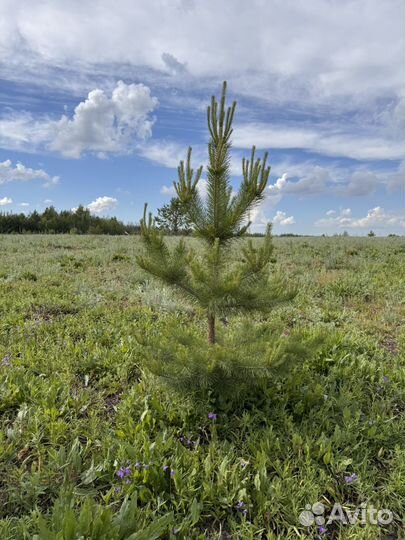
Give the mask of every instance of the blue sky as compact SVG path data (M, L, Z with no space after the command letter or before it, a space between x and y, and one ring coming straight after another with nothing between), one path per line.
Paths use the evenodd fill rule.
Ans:
M188 0L133 2L129 0L67 1L59 0L0 0L0 211L39 211L51 204L60 209L84 204L97 215L115 215L126 221L138 222L146 200L154 210L171 199L178 161L185 157L188 145L192 145L195 166L206 163L206 107L213 92L218 95L224 78L228 81L229 99L238 101L234 125L232 170L235 189L239 183L241 157L248 156L254 143L260 152L268 150L272 171L265 201L253 214L253 230L262 231L268 221L273 221L275 233L332 234L347 231L354 235L365 235L371 228L379 234L405 233L404 191L405 169L405 105L404 34L405 6L402 0L383 2L371 0L312 0L308 3L294 0L203 2Z

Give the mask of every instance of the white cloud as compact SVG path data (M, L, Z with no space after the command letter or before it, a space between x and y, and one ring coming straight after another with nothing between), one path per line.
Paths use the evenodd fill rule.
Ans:
M319 220L314 223L318 227L328 228L367 229L373 228L382 229L397 227L405 228L405 217L404 213L396 213L387 211L383 208L378 206L369 210L368 211L366 216L358 218L359 217L353 217L351 209L345 209L340 211L339 214L332 216L329 212L327 217Z
M138 148L140 155L157 164L162 165L168 168L177 168L179 164L180 160L185 160L187 153L187 146L180 143L172 142L170 141L159 140L153 141L145 145L139 145ZM193 149L193 153L192 157L194 164L200 153L198 147Z
M275 183L268 186L268 194L272 197L289 193L298 194L311 194L320 193L324 190L328 180L330 179L330 174L328 168L317 166L310 166L303 172L301 177L296 181L288 181L289 176L288 173L284 173L281 177L277 179Z
M231 93L240 100L239 113L246 121L235 132L235 144L246 147L256 144L262 147L288 149L297 148L325 155L351 157L355 159L395 159L403 157L405 72L403 65L405 5L403 1L349 0L313 0L309 2L252 0L248 6L241 0L219 5L213 0L194 2L157 0L153 2L135 3L130 0L101 0L97 3L42 0L39 6L28 0L3 0L0 4L0 78L26 86L32 84L65 93L83 96L92 88L104 88L92 92L73 116L66 115L58 121L53 118L36 118L28 113L8 114L0 121L0 144L7 148L22 149L49 145L65 155L76 157L87 151L103 156L132 148L129 138L149 135L152 121L148 118L134 129L134 116L126 118L127 106L121 107L106 91L111 91L122 105L131 100L127 85L118 93L115 86L117 78L142 80L162 97L165 105L174 103L182 109L199 109L202 96L214 90L218 80L227 77ZM111 123L111 109L118 123L126 125L123 131ZM271 127L253 120L268 117ZM199 39L194 38L196 26L199 30ZM156 105L149 105L149 115Z
M139 144L137 148L139 154L143 157L157 164L173 169L177 169L181 160L185 160L187 156L188 145L185 143L161 140L153 140L145 144ZM195 170L202 165L206 171L208 155L207 144L196 144L192 146L192 165ZM232 176L242 176L242 157L239 152L231 152L230 172Z
M262 204L254 208L250 213L248 219L251 223L250 228L251 232L260 232L264 231L266 226L271 220L267 217L265 206L262 202Z
M20 203L19 202L19 206L24 207L29 207L30 205L30 203L24 202Z
M288 177L287 173L283 173L281 177L280 177L276 180L275 184L269 186L269 190L272 191L282 191L286 185L287 183Z
M186 71L186 67L184 63L179 62L177 58L173 55L169 53L163 52L165 53L162 53L161 57L166 67L169 71L170 72L174 74L183 73Z
M135 140L146 140L151 136L154 119L150 116L158 104L157 98L153 97L149 88L142 84L127 84L119 80L110 97L101 89L92 90L84 101L80 102L75 108L72 116L63 115L58 121L48 116L37 119L28 113L12 114L0 120L0 146L17 150L44 150L53 151L70 158L80 158L83 153L94 153L100 158L105 158L109 153L118 154L133 151L135 147Z
M402 0L380 2L367 0L331 2L326 0L299 2L292 0L262 2L253 0L248 5L241 0L219 5L213 0L203 2L161 1L135 3L130 0L101 0L95 4L71 2L63 0L43 0L39 5L28 0L3 0L0 6L0 46L3 77L25 80L40 75L47 84L79 85L86 82L85 72L94 76L102 70L107 74L118 67L129 72L135 68L156 79L166 81L168 76L192 80L199 86L204 79L231 78L240 92L274 101L292 101L297 97L308 102L335 102L349 95L360 100L379 93L400 91L404 84L403 61L404 37L403 33L404 5ZM71 77L64 77L61 68L71 70ZM346 100L346 106L350 108L350 100Z
M373 227L386 227L398 225L405 228L405 217L403 213L399 215L391 213L386 212L383 208L379 207L374 208L369 210L366 216L362 218L358 219L354 221L354 227L364 228Z
M287 170L273 183L268 186L267 193L268 197L276 203L280 201L283 195L292 194L302 196L307 196L326 193L346 197L365 197L373 194L379 187L391 192L403 189L405 178L404 162L400 163L399 167L391 168L387 170L371 170L367 167L362 165L342 165L334 163L320 166L311 161L299 163L292 163L286 162L277 164L273 167L276 171Z
M16 181L23 181L40 180L44 181L44 186L48 186L56 184L60 181L58 176L52 176L42 169L33 169L25 166L18 162L14 167L11 160L6 160L0 163L0 184Z
M287 216L286 212L280 211L276 212L273 218L270 218L269 215L270 209L268 203L267 205L265 200L262 204L252 210L249 219L251 222L251 228L252 232L263 232L268 223L272 222L275 225L284 227L285 226L293 225L296 222L294 216Z
M378 176L374 173L368 171L360 170L353 173L347 186L347 194L355 196L361 196L368 195L374 192L378 185L379 181Z
M173 185L171 186L162 185L160 192L161 194L166 196L175 197L176 195L176 191Z
M84 151L99 154L101 158L106 153L118 153L129 150L133 136L142 140L151 137L153 121L148 115L157 107L158 102L156 98L151 95L150 89L142 84L133 84L127 85L123 82L119 81L110 98L101 90L97 89L90 92L86 100L77 105L72 118L65 116L51 126L56 136L49 142L50 150L57 151L68 157L79 158Z
M116 207L119 201L115 198L107 196L103 196L97 198L93 201L87 205L87 207L91 213L97 214L101 214Z
M280 125L276 126L265 124L241 124L234 127L233 144L237 148L248 148L255 144L257 148L270 149L299 149L329 156L341 156L359 160L404 159L405 151L402 140L391 140L369 134L353 133L346 133L342 131L338 133L329 133L326 127L321 126L317 129L309 128L304 129Z
M9 205L13 203L13 200L11 198L5 197L0 199L0 206L4 206Z
M43 121L41 122L36 121L30 113L22 112L17 113L11 112L0 118L0 147L12 150L21 151L34 149L41 143L49 137L48 132L48 123Z
M288 217L286 213L281 211L277 211L272 221L273 221L274 224L277 224L282 226L286 226L290 225L295 224L295 219L292 215Z

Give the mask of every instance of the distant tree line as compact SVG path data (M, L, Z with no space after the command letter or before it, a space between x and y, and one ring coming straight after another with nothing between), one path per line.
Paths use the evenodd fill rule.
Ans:
M102 234L113 235L140 234L140 224L126 224L114 217L101 217L92 215L88 209L81 205L76 210L62 210L58 212L53 206L48 207L41 213L36 210L28 214L8 212L0 212L0 234ZM191 225L183 204L176 196L167 203L157 210L155 226L167 235L188 235L192 233ZM265 232L251 232L247 230L246 236L263 237ZM296 234L288 233L279 236L301 236Z
M102 234L113 235L136 234L139 232L139 226L132 224L125 224L114 217L105 217L93 216L87 208L80 206L75 210L63 210L59 212L52 206L47 208L41 213L34 211L27 215L23 213L0 213L0 234L6 234L13 233L22 234L26 233L61 234Z
M92 215L88 209L81 205L76 210L63 210L59 212L52 206L48 207L41 213L34 211L29 214L7 212L0 212L0 234L23 234L27 233L46 234L100 234L113 235L140 234L140 224L126 224L114 217L101 217ZM169 235L191 235L191 225L184 207L178 198L172 198L169 203L158 209L155 223L157 228ZM248 230L245 236L258 237L264 237L264 232L252 232ZM299 237L303 235L291 233L281 233L279 237ZM349 236L349 232L345 231L341 234L336 234L333 236ZM368 236L373 237L376 233L369 231ZM389 234L388 236L393 237L397 234Z

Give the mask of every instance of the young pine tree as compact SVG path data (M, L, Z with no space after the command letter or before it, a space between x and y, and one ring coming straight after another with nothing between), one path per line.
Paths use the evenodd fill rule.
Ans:
M267 161L267 153L261 158L256 158L254 146L249 160L242 159L243 178L238 192L234 194L230 182L230 158L232 126L236 103L226 109L226 83L224 83L220 103L213 97L207 111L209 136L205 194L199 189L203 168L194 171L191 166L191 148L189 148L186 161L181 161L178 170L178 180L174 185L178 197L184 207L194 234L201 242L200 249L195 250L182 239L170 249L162 232L157 229L151 214L147 215L147 204L141 222L141 234L145 252L137 258L138 265L163 282L171 286L204 311L206 317L208 346L198 341L191 335L174 340L180 329L174 329L170 336L159 335L150 350L150 365L154 365L154 372L173 378L180 378L192 385L203 379L208 387L212 376L221 386L224 377L234 377L236 371L242 379L255 368L266 370L272 364L279 363L290 345L268 337L252 351L252 344L255 339L255 329L251 327L249 336L242 336L249 325L244 323L242 332L237 331L238 345L234 338L231 344L217 339L217 321L231 313L250 312L269 312L277 305L293 298L295 293L279 275L270 277L270 263L273 249L270 224L264 238L255 242L242 240L250 225L249 214L264 198L270 171Z
M168 204L165 205L158 209L158 213L155 219L155 225L159 229L167 234L177 235L180 234L188 234L190 231L188 218L184 211L183 205L178 198L173 197Z

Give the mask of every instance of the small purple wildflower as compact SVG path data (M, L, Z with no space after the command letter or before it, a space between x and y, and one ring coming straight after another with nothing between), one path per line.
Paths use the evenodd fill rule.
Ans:
M213 412L209 412L208 415L208 419L211 420L216 421L217 419L217 414Z
M245 505L246 504L242 501L238 501L237 505L236 503L236 507L239 511L240 510L244 509Z
M175 475L175 471L172 469L171 468L170 475L173 476Z
M166 471L170 468L169 467L168 465L164 465L163 467L163 471L167 472Z
M138 461L135 465L135 467L139 470L141 467L141 463L139 462Z
M358 475L354 473L348 476L345 476L344 479L345 483L350 484L354 482L358 479Z
M116 487L115 490L115 492L120 492L121 490L121 488L120 487Z
M248 463L249 462L243 461L242 461L240 465L242 469L245 469L247 467Z
M10 366L10 353L7 353L4 357L2 363L2 365L6 367Z
M180 530L179 528L174 528L173 530L173 534L176 535L177 535Z
M122 479L125 477L130 475L131 471L130 472L130 467L121 467L116 473L119 478Z
M325 533L327 531L326 527L322 526L320 526L319 529L319 534L321 534L321 535Z

